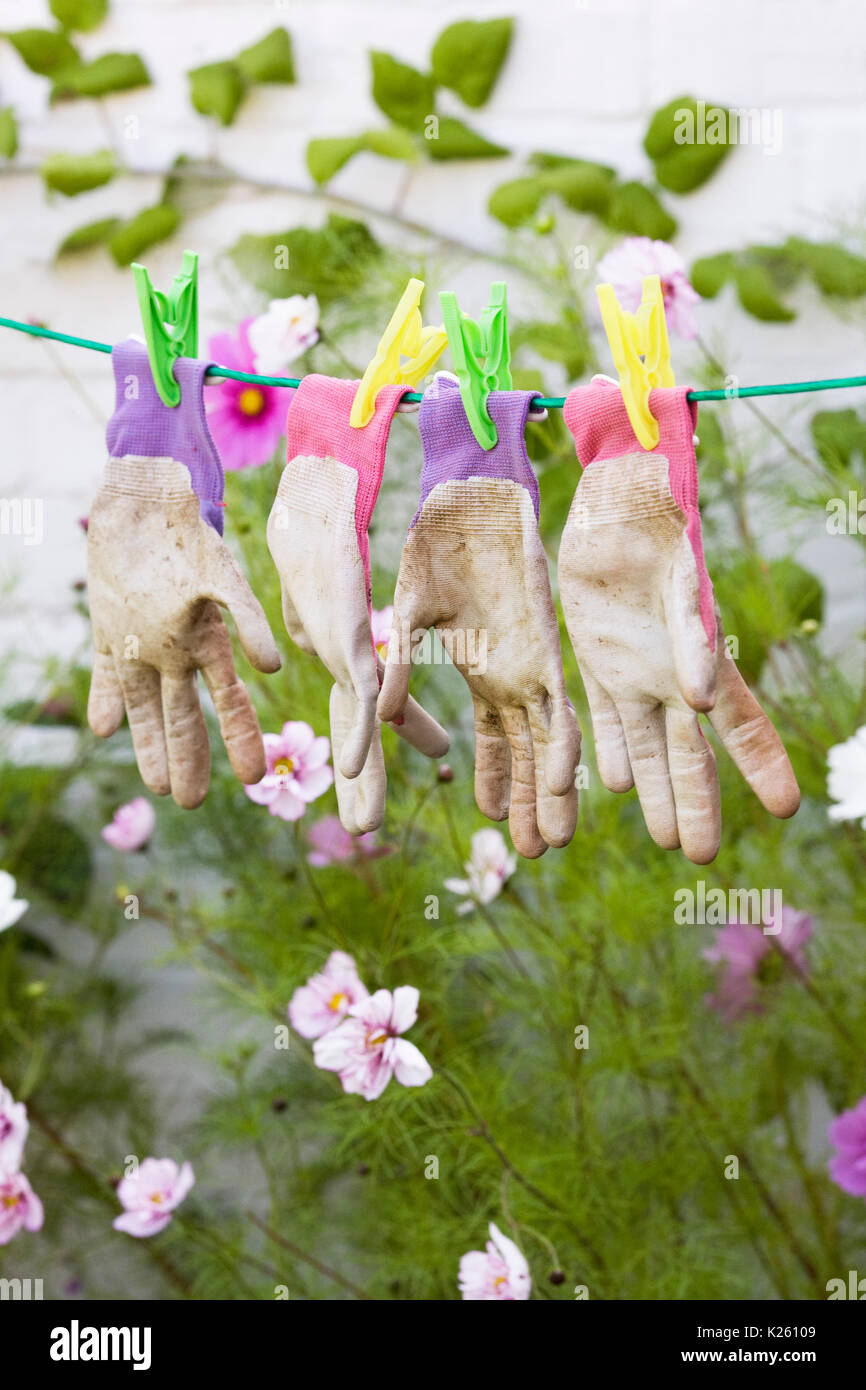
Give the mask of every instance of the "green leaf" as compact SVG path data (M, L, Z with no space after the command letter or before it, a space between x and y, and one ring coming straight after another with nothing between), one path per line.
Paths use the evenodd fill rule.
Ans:
M75 915L85 907L92 876L92 864L87 841L77 829L53 815L42 813L15 861L15 873L21 883L45 896L60 911L67 915Z
M166 176L160 202L175 207L182 216L197 215L211 209L224 198L233 186L233 177L211 178L211 166L205 161L200 174L198 162L185 155L178 155L174 161L171 172Z
M769 322L788 322L795 318L795 313L786 306L778 297L772 276L765 267L755 262L737 264L735 271L735 283L740 303L745 310L758 320Z
M217 117L225 127L230 125L243 99L246 88L244 77L237 63L227 60L204 65L188 72L190 83L190 95L193 106L200 114Z
M535 151L529 157L529 163L534 167L541 170L558 169L570 166L589 167L602 171L612 179L617 175L614 167L583 159L551 152Z
M438 133L437 138L429 140L429 151L431 158L442 161L456 159L495 158L506 156L510 152L507 148L493 143L467 127L461 121L448 117L441 117L438 121Z
M110 182L117 172L115 157L111 150L102 150L90 155L74 155L59 153L49 157L42 163L41 172L46 188L59 192L65 196L73 196Z
M710 256L700 258L693 263L690 276L693 287L703 298L714 298L726 282L733 275L735 267L735 256L728 251Z
M703 117L695 98L683 96L671 101L656 111L652 117L644 139L644 149L655 165L656 178L663 188L682 194L698 188L709 179L730 151L729 139L732 117L725 108L702 102ZM724 119L715 122L713 116L717 111ZM717 134L723 138L709 143L709 138ZM706 138L702 144L697 138L702 135Z
M127 266L137 259L151 246L167 239L176 231L181 221L181 215L177 208L166 204L157 204L138 213L135 217L119 226L108 240L109 249L118 266Z
M56 77L52 91L52 100L68 97L96 97L149 85L151 81L150 75L141 57L134 53L108 53L89 63L81 63L74 67L65 69Z
M524 224L534 216L546 191L544 182L539 177L523 177L505 183L493 190L488 202L488 210L491 215L508 227L514 227Z
M677 228L676 220L671 216L648 187L636 181L628 181L616 187L612 195L606 220L612 228L629 235L644 235L653 239L670 240Z
M515 351L525 345L547 360L563 364L570 379L579 376L585 368L587 359L584 344L568 324L561 322L530 321L517 324L511 334L512 347Z
M292 83L296 81L290 35L285 28L277 27L255 44L241 51L235 60L243 75L248 81L258 83Z
M107 14L109 0L49 0L49 6L52 14L64 28L78 31L87 32L101 24Z
M824 602L823 589L819 579L792 559L785 557L769 561L754 555L739 555L718 573L715 584L727 635L736 637L738 644L736 663L745 679L751 683L759 678L770 647L797 634L804 620L822 623Z
M33 28L8 33L4 36L11 42L28 68L39 75L49 76L67 67L76 65L79 61L79 53L65 34L59 31L38 29Z
M121 218L111 217L89 223L71 233L61 242L55 254L57 257L86 250L98 245L104 244L112 234L121 224Z
M363 148L382 157L400 160L411 161L416 160L418 153L417 146L411 135L402 127L391 127L386 129L366 131L361 137Z
M603 166L587 161L573 161L550 170L542 176L546 187L560 196L567 205L575 210L603 216L607 214L616 178L615 172Z
M850 467L855 453L866 461L866 425L854 409L849 408L836 411L819 411L814 414L810 423L811 434L816 451L824 464L835 473L845 473Z
M824 243L814 243L797 238L789 238L785 245L785 250L799 259L823 294L843 298L856 298L866 293L866 259L836 245Z
M430 77L382 52L372 51L370 55L372 71L372 96L379 108L393 122L414 131L422 131L427 117L433 113L435 101L434 83Z
M326 183L359 152L366 151L388 158L412 161L417 158L417 147L411 135L402 127L392 127L387 129L367 131L358 136L321 138L310 141L306 152L307 166L314 180L319 184Z
M364 223L330 213L325 225L318 229L299 227L267 235L244 234L229 250L228 254L240 272L252 285L271 298L286 298L293 294L316 294L322 306L358 289L382 254L382 249Z
M312 139L307 145L306 156L307 167L316 184L325 184L356 154L364 149L364 140L359 136L352 137L336 137Z
M13 107L8 107L0 110L0 157L11 160L16 154L18 147L18 129Z
M456 92L468 106L475 108L482 106L489 97L508 53L513 33L513 20L508 17L479 22L471 20L457 22L447 27L435 41L431 57L433 78L435 82Z

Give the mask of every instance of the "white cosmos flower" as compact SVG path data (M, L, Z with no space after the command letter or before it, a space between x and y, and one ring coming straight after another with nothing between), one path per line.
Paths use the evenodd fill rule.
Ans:
M470 859L465 863L466 879L447 878L444 885L448 890L463 896L466 900L458 905L457 910L460 915L470 912L476 904L487 904L499 895L505 882L514 873L516 866L516 856L509 852L503 834L495 829L488 828L477 831L472 837Z
M29 904L27 900L15 898L16 881L12 875L5 871L0 870L0 931L7 929L17 922L28 908Z
M276 376L318 340L319 305L316 296L295 295L285 299L271 301L266 312L252 321L248 330L248 338L254 354L256 372L268 376Z
M829 818L834 821L861 819L861 824L866 830L866 725L859 728L854 735L845 742L831 747L828 753L828 778L827 785L829 798L837 804L830 807L828 811Z

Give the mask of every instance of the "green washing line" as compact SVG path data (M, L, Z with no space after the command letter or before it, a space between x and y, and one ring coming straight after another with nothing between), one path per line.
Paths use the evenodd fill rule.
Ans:
M866 376L846 377L721 389L689 391L687 398L696 402L794 394L853 387L866 386ZM41 337L105 353L111 353L112 345L54 331L37 324L25 323L0 316L0 326L14 329L36 337ZM210 378L223 378L270 386L296 388L302 379L263 376L231 370L217 366L209 368L206 374ZM536 397L536 405L546 408L563 408L565 397ZM423 394L408 390L401 399L412 402L420 402Z

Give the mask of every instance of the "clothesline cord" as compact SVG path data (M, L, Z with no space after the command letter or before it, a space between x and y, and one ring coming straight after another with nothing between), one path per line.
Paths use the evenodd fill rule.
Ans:
M866 386L866 376L847 377L741 387L689 391L687 399L698 402L804 393L835 389ZM112 353L112 345L51 330L41 325L0 317L0 326L23 332L32 336L45 338L105 353ZM302 379L259 375L232 370L221 366L208 368L207 377L213 379L230 379L252 384L296 388ZM550 409L562 408L566 397L536 397L537 406ZM401 399L412 402L421 402L422 392L407 391Z

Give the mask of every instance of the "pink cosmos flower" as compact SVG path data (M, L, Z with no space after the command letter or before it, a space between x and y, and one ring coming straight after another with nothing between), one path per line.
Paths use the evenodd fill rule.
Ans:
M328 737L315 735L311 726L302 721L288 721L279 734L266 733L263 738L267 761L267 773L259 783L245 786L246 795L257 804L268 806L270 814L288 821L298 820L304 815L307 805L323 794L333 784L334 772L327 764L330 753Z
M19 1169L29 1128L26 1107L22 1102L15 1102L10 1092L0 1082L0 1173L14 1173Z
M208 424L226 470L238 470L263 464L271 458L284 431L287 412L292 393L290 389L220 378L208 391ZM239 326L236 338L226 332L217 334L209 339L208 352L214 362L233 370L256 374L254 355L248 331L253 318L246 318Z
M146 798L138 797L117 809L111 823L104 827L101 832L102 838L113 848L119 851L136 851L142 848L150 838L155 827L156 819L154 808Z
M302 1036L309 1039L319 1038L340 1024L352 1006L368 998L368 991L358 976L354 959L346 953L336 950L330 954L322 972L309 978L306 985L296 990L288 1006L288 1014L291 1025Z
M122 1179L117 1188L117 1195L125 1211L112 1222L114 1228L136 1237L147 1237L158 1233L169 1224L173 1212L187 1196L194 1183L194 1175L190 1162L184 1162L180 1169L174 1160L148 1157L141 1162L136 1172Z
M393 605L388 605L383 610L372 609L371 628L374 648L385 661L392 629L393 611Z
M333 814L321 818L310 827L307 837L313 849L307 856L308 862L315 867L325 867L333 863L351 860L358 856L374 858L383 856L391 852L390 846L376 844L375 832L368 832L356 837L349 834L343 827L338 817Z
M845 1111L832 1121L828 1129L829 1140L838 1151L830 1161L829 1169L832 1180L850 1195L866 1198L866 1095L853 1108Z
M706 1003L718 1010L730 1022L751 1011L761 1010L760 986L773 978L773 968L783 965L779 952L796 972L805 977L808 967L803 948L813 934L814 922L808 914L783 906L779 923L773 915L765 925L774 928L779 925L779 933L768 935L758 926L733 922L719 928L715 936L715 944L703 953L705 959L723 967L718 980L716 994L707 997Z
M6 1245L23 1229L32 1232L37 1232L42 1228L44 1217L42 1203L33 1191L28 1180L23 1173L18 1172L7 1174L0 1172L0 1246Z
M642 280L645 275L659 274L668 329L685 339L694 339L699 329L693 308L701 299L688 280L684 260L669 243L644 237L629 237L603 257L597 268L598 283L611 283L623 308L634 313L639 306L642 295Z
M489 1224L490 1239L487 1243L485 1251L469 1251L461 1257L458 1282L463 1300L482 1301L517 1301L530 1299L531 1279L528 1263L516 1244L502 1233L494 1223Z
M400 1036L411 1027L417 1017L419 991L414 987L402 986L392 991L382 989L351 1006L344 1021L316 1041L313 1048L315 1064L322 1069L338 1073L345 1092L360 1094L369 1101L380 1096L393 1075L404 1086L423 1086L432 1076L432 1069L418 1049Z

